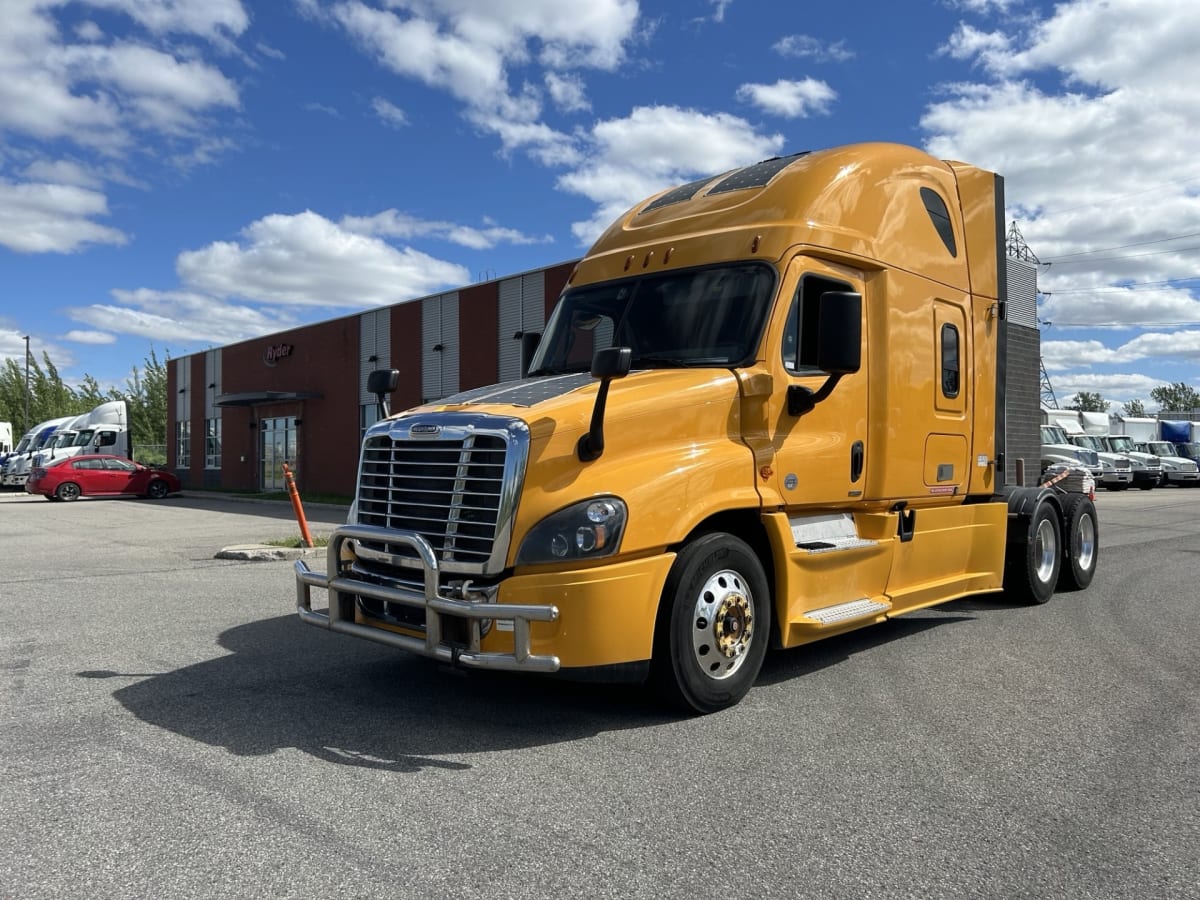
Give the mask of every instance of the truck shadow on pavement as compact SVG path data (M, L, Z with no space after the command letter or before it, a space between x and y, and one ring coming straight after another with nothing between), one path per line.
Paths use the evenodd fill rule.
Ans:
M113 691L112 696L141 721L241 756L265 755L291 747L332 763L409 773L425 769L462 770L472 766L452 759L457 754L509 750L577 740L608 731L687 723L687 717L660 706L646 687L587 684L537 676L464 672L401 652L324 633L288 615L236 626L220 634L218 641L228 654L171 671L126 673L98 670L78 672L82 679L134 681ZM758 684L779 684L842 662L859 652L969 617L944 615L933 618L904 619L797 648L769 653Z
M465 673L413 655L315 630L291 614L237 626L222 633L217 641L228 654L164 673L79 672L84 679L138 680L114 690L112 696L141 721L234 753L253 757L292 746L329 762L413 773L424 768L467 769L471 766L439 757L565 742L602 732L672 722L676 717L650 703L642 688L583 684L503 673Z

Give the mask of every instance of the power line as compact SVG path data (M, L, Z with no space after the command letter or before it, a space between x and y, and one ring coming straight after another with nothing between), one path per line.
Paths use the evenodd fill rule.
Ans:
M1050 296L1060 294L1098 293L1122 293L1136 288L1172 286L1200 280L1200 274L1188 276L1160 281L1150 282L1135 282L1127 285L1077 289L1069 289L1053 291L1045 291L1039 292L1044 296Z
M1200 326L1200 321L1162 322L1147 323L1143 322L1106 322L1102 323L1090 322L1065 322L1055 320L1051 321L1042 321L1042 324L1047 326L1056 325L1064 327L1103 328L1131 328L1152 329L1172 327L1183 327Z
M1109 257L1102 257L1090 259L1084 259L1068 260L1060 265L1066 265L1082 263L1091 263L1122 260L1140 258L1150 256L1174 253L1185 253L1200 250L1200 246L1192 246L1194 247L1179 248L1136 254L1132 254ZM1053 265L1053 261L1044 263L1047 266Z
M1095 253L1101 253L1133 247L1149 245L1200 236L1200 232L1195 232L1175 236L1120 245L1068 254L1046 261L1046 265L1064 260L1082 256L1088 256Z

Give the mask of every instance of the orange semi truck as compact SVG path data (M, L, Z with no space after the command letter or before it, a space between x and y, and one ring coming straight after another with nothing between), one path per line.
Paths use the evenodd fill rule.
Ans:
M893 144L862 144L779 158L668 190L633 207L605 232L574 270L520 381L476 389L385 418L366 432L350 521L331 534L325 574L296 562L298 612L305 622L465 667L559 674L590 680L650 680L666 699L690 711L711 712L737 703L752 686L769 647L790 648L961 597L1000 590L1028 602L1045 602L1058 586L1085 588L1098 559L1096 507L1085 494L1004 483L1006 303L1002 177ZM371 376L382 406L398 375L393 370ZM311 588L328 590L328 610L312 609Z

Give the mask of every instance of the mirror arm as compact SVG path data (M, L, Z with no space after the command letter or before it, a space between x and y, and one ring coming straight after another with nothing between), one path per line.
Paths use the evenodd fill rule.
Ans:
M588 462L593 461L601 456L604 450L604 442L603 423L608 391L612 378L605 378L601 380L592 414L589 431L580 437L576 447L577 455L581 462Z
M787 393L788 414L796 417L800 417L813 409L819 403L825 400L832 392L837 384L845 373L836 373L830 375L816 392L804 386L798 385L789 385Z

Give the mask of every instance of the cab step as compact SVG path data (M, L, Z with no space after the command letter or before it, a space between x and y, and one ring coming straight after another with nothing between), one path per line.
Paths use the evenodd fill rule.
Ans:
M802 621L824 627L843 623L859 619L875 617L891 608L891 603L863 598L805 612Z
M793 539L797 548L810 553L829 553L875 546L879 543L871 539L865 539L858 536L853 517L847 513L796 517L789 519Z

